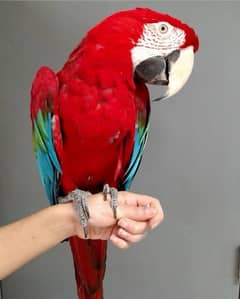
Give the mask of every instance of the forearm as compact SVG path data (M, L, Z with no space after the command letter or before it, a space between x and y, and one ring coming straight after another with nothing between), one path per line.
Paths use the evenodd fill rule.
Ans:
M47 208L30 216L0 228L0 279L4 278L29 261L60 243L61 241L75 235L83 239L83 230L80 224L79 218L74 208L72 203L66 203ZM152 228L159 224L163 218L162 210L158 200L147 196L124 192L119 192L118 205L118 218L125 218L123 222L117 223L113 216L112 210L108 201L104 201L101 193L93 195L88 200L90 214L90 218L88 224L89 239L102 239L106 240L110 238L115 245L120 248L126 248L128 244L136 242L142 239L148 227ZM124 229L126 234L122 235ZM123 245L122 240L125 240Z
M74 231L73 208L70 202L69 204L63 205L52 206L18 221L0 228L0 279L4 278L26 263L42 253L53 247L63 240L73 235Z

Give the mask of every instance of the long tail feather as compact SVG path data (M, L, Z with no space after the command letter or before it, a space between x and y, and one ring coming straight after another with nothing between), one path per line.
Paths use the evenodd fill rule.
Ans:
M73 256L75 271L75 275L77 286L78 299L103 299L103 280L105 272L106 264L106 260L107 242L100 240L83 240L77 237L71 237L69 240Z

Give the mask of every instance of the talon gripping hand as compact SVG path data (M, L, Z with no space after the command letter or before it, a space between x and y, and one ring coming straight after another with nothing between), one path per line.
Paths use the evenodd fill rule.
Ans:
M94 193L102 191L105 184L120 190L125 190L129 188L140 164L148 133L150 109L150 103L149 94L145 83L156 84L164 87L164 93L161 98L170 97L179 91L186 82L190 75L193 67L194 55L198 48L198 37L192 28L171 16L144 8L139 8L130 10L118 12L102 21L89 31L81 42L72 52L61 70L56 73L46 66L41 67L33 80L31 92L31 114L34 150L41 179L46 191L50 204L58 204L58 197L67 196L72 190L79 189ZM82 299L102 299L102 282L104 277L106 256L106 241L81 240L75 236L69 239L73 255L78 296Z

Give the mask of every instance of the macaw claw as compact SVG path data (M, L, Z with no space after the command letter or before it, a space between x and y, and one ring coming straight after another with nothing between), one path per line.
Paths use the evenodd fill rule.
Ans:
M115 188L111 187L107 184L105 184L103 188L104 201L105 199L106 201L109 194L110 196L110 204L113 211L113 215L115 219L117 219L117 215L118 199L118 190Z
M61 203L73 202L74 209L75 209L79 218L82 228L83 228L84 236L86 239L88 236L88 228L87 230L88 224L88 220L90 217L90 215L87 203L87 197L92 194L91 193L78 189L74 189L76 190L71 191L67 196L58 198L58 202Z

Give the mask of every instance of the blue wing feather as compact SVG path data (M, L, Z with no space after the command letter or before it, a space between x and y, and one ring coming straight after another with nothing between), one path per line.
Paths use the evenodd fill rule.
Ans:
M134 146L130 162L127 170L124 177L123 184L123 189L127 191L130 187L138 169L140 165L142 158L147 139L149 130L149 116L146 124L144 128L143 129L138 121L138 123L136 127L135 136Z
M59 83L56 75L49 67L43 66L38 70L32 83L30 111L31 112L33 144L39 172L41 180L47 194L50 204L55 204L57 201L58 185L61 171L61 167L55 150L54 143L53 129L57 132L60 132L60 128L56 127L56 122L54 128L52 123L52 119L54 116L53 109L55 106L59 88Z
M48 198L50 204L57 204L57 196L58 182L59 176L61 172L61 167L57 157L56 152L54 147L52 129L52 113L50 112L47 113L47 116L44 120L41 109L40 110L34 123L34 131L37 130L40 141L38 138L38 142L42 143L45 147L36 145L36 158L41 180L47 194Z

